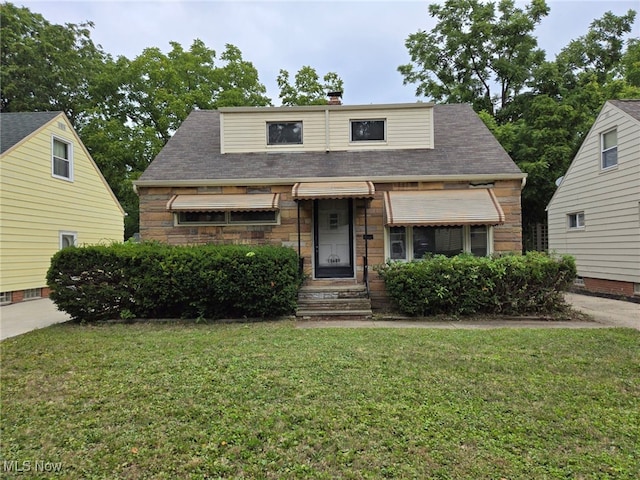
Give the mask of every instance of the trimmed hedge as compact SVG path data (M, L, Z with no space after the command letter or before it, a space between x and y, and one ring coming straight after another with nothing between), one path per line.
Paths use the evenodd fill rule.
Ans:
M556 313L566 308L562 292L567 290L576 275L575 260L567 255L557 259L538 252L530 252L525 255L511 255L494 258L461 255L449 258L437 255L423 260L406 263L394 262L378 267L377 271L383 279L389 296L402 313L413 316L422 316L438 314L469 315L474 314L498 314L515 315Z
M94 246L61 249L53 257L47 275L47 282L51 290L50 298L75 320L88 322L108 319L149 318L186 318L209 319L255 317L263 318L290 314L295 312L299 282L297 253L290 248L270 246L258 247L223 245L187 246L172 246L156 243L125 243L108 246Z

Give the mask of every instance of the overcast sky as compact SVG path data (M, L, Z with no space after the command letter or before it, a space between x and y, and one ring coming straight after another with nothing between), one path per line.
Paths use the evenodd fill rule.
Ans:
M77 1L43 0L37 1L9 0L44 16L48 21L58 24L92 21L95 25L91 35L93 41L115 57L123 55L132 60L147 47L158 47L165 52L170 49L169 41L178 41L186 50L197 37L220 55L227 43L237 46L242 52L244 59L253 63L275 106L280 104L276 79L280 69L287 69L292 77L304 64L314 67L320 76L334 70L344 81L344 103L355 104L416 102L415 85L404 86L397 67L410 61L404 42L408 35L419 30L429 30L436 24L426 10L431 1L303 1L276 1L166 0L144 1L83 0ZM551 10L537 30L539 44L550 60L571 40L585 34L591 22L609 10L620 16L630 9L640 10L638 1L598 0L547 0ZM640 20L636 19L632 35L640 38ZM526 4L518 0L519 7Z

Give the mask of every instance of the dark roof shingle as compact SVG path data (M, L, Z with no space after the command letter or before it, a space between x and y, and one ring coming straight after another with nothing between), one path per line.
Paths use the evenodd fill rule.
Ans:
M195 181L228 180L233 184L243 180L264 179L295 179L353 177L373 180L384 177L405 178L425 176L523 174L470 106L466 104L435 105L434 117L435 149L425 149L346 151L291 153L258 152L254 153L220 153L220 113L212 110L201 110L192 112L139 179L139 183Z
M4 152L18 143L32 133L62 113L59 110L54 112L28 112L0 113L0 154Z
M640 100L624 100L610 100L609 102L621 110L625 112L640 122Z

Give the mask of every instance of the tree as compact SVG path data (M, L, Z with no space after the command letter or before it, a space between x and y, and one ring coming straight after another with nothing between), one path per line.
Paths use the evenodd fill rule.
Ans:
M520 168L528 174L527 187L523 192L523 217L526 223L537 223L546 221L546 207L556 188L555 181L565 173L604 103L609 99L624 98L640 98L640 89L627 80L634 76L634 56L639 55L637 38L630 40L625 51L624 35L630 32L636 13L630 10L626 15L617 16L609 12L592 22L586 34L570 42L556 57L554 61L545 62L535 71L533 80L529 84L532 90L521 95L509 114L500 116L503 126L498 128L496 133L499 140L504 140L503 132L507 129L507 121L513 122L508 129L519 132L515 141L505 147Z
M290 83L289 71L281 69L277 78L277 82L280 89L280 97L282 101L282 105L288 106L295 105L322 105L327 104L327 92L343 91L343 80L334 72L328 72L323 78L323 83L320 82L319 76L316 70L309 66L303 66L295 75L293 84Z
M10 3L2 3L0 7L0 16L2 20L0 27L0 86L1 92L0 107L1 111L64 111L76 127L83 112L92 106L90 87L108 57L90 38L91 23L56 25L49 22L40 14L33 13L27 8L17 7Z
M411 63L397 67L404 78L404 84L417 83L416 95L429 97L436 101L472 103L476 111L485 110L493 114L496 106L503 108L526 87L533 71L544 59L544 52L537 48L537 41L533 34L534 29L548 13L549 9L544 0L534 0L523 9L515 7L515 0L500 0L496 8L495 3L484 3L480 0L448 0L443 4L429 4L429 13L439 21L431 32L419 31L408 36L405 44L411 57Z
M146 49L132 61L122 56L116 62L107 62L96 82L93 92L98 105L91 112L87 112L87 120L80 131L83 140L128 213L125 230L127 237L138 230L138 198L133 192L132 183L146 168L193 109L213 109L223 106L269 105L271 100L265 96L266 87L259 82L257 70L250 62L244 60L239 48L228 44L220 58L223 63L216 66L216 53L197 38L187 51L178 42L170 42L171 50L166 54L156 47Z

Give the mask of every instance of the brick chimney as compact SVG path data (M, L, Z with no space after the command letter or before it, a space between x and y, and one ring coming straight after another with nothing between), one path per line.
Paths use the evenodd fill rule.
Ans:
M342 95L343 92L339 91L334 91L332 92L328 92L328 98L329 96L328 105L342 105L341 99Z

